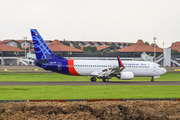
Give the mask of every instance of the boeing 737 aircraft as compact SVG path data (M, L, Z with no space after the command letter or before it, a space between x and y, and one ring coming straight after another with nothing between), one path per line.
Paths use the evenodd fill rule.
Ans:
M166 73L166 69L163 68L158 64L152 62L144 61L121 61L120 56L116 57L119 59L115 60L78 60L68 59L58 56L53 53L40 35L36 29L31 29L31 33L34 46L34 48L37 60L35 60L36 65L43 68L43 69L48 70L59 73L64 74L78 76L91 76L91 80L92 82L96 82L96 78L104 80L102 81L104 82L108 82L112 77L116 77L121 80L130 80L134 78L135 77L152 77L151 81L154 82L154 78L158 78L162 74Z

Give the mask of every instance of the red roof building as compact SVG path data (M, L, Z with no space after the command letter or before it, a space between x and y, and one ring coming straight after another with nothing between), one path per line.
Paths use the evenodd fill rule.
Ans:
M157 48L161 48L156 44L152 43L150 46Z
M7 52L24 52L24 51L18 48L9 46L4 44L2 44L4 43L0 41L0 51Z
M137 43L134 44L134 45L126 47L126 48L119 49L116 51L119 51L122 55L123 57L127 57L131 56L136 57L141 57L141 53L146 52L148 55L153 56L154 54L154 47L147 45L141 40L138 40ZM155 49L156 55L157 56L158 56L162 54L163 53L163 49L161 48L157 48Z
M25 40L15 40L20 43L25 42ZM34 43L33 42L32 40L26 40L26 42Z
M48 45L51 50L52 52L53 50L53 53L59 56L64 57L69 57L70 56L74 53L82 53L85 51L75 48L76 47L72 47L62 44L59 40L56 40L52 41L52 43ZM28 50L30 51L34 51L34 49L30 49L32 50ZM31 53L29 54L33 54L35 53Z
M123 52L154 52L154 47L147 45L141 40L138 40L138 42L131 46L126 47L126 48L119 49L116 51ZM155 51L158 52L163 52L163 49L158 47L157 46Z
M51 50L51 51L55 52L53 51L58 52L85 52L82 50L78 49L74 47L67 46L63 44L59 41L58 40L54 40L53 42L52 40L52 43L48 45ZM29 50L32 51L34 51L34 49Z
M67 46L63 44L59 41L57 40L56 40L52 41L52 42L49 46L52 51L56 51L67 52L85 52L79 49L74 48L69 46Z
M95 46L97 47L97 51L104 51L102 50L107 49L109 48L110 49L110 46ZM109 50L108 50L108 51L109 51Z
M110 45L108 46L90 46L92 47L96 47L97 49L97 51L102 51L106 49L108 51L109 51L111 46ZM81 46L82 51L84 47L89 47L87 46ZM74 47L73 45L72 47Z
M0 42L0 64L2 65L6 64L4 65L14 65L18 62L17 61L15 58L20 56L24 55L24 50L22 50L18 48L6 45L1 41ZM14 57L14 58L10 58L13 57Z
M174 44L173 42L170 48L173 49L178 50L176 51L180 52L180 42L175 42Z
M6 64L6 61L8 64L10 59L12 63L13 61L16 61L11 58L8 57L18 57L24 55L24 50L18 49L20 48L13 47L3 44L4 43L0 41L0 64L2 65ZM7 59L2 59L4 58L9 58ZM13 63L15 64L17 62Z
M13 41L13 39L7 39L2 41L4 42L2 43L7 43ZM15 40L14 39L14 41L15 41Z

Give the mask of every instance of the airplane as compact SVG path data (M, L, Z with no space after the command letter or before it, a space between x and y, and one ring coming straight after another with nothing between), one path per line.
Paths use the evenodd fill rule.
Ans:
M164 68L160 66L160 65L153 62L145 61L121 61L120 57L118 56L117 55L117 60L81 60L67 59L63 57L58 56L54 54L43 39L36 29L30 29L31 33L35 52L37 61L36 59L35 62L37 67L38 66L46 70L50 70L50 71L68 75L81 76L91 76L91 82L96 82L97 78L102 80L103 82L107 82L113 77L115 77L121 80L130 80L134 78L135 77L152 77L151 81L154 82L154 78L158 78L161 75L167 72Z

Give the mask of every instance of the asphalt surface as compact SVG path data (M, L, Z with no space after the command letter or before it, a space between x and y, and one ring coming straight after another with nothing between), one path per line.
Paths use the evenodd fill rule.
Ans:
M106 82L91 82L85 81L87 82L0 82L0 86L18 86L16 85L21 86L38 86L47 85L51 86L60 85L73 85L77 86L86 85L98 86L117 85L180 85L180 81L157 81L153 82L149 81L126 81L128 82L124 81L118 81L114 82L116 81L110 82L112 81Z
M35 69L44 70L40 67L36 66L12 66L0 65L0 69L3 69L1 70L6 69L15 70L13 69L18 70L24 70Z

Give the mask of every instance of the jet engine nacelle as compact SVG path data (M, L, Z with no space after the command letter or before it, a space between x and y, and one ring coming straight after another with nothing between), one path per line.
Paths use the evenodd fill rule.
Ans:
M134 78L134 73L130 72L121 72L120 75L119 79L124 80L130 80Z

